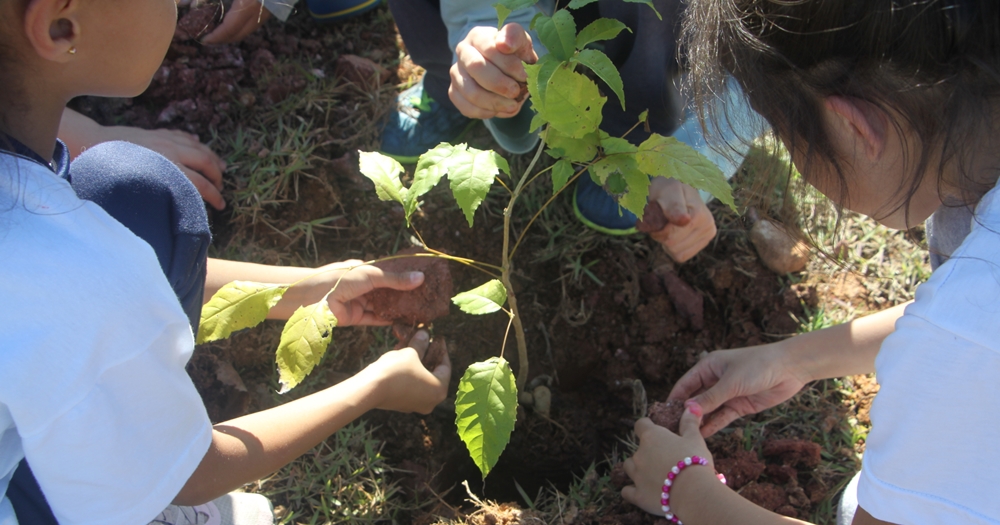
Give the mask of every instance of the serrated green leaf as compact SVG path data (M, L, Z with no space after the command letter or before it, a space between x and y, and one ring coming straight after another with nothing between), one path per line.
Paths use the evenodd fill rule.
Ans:
M561 159L554 164L552 170L553 196L560 191L566 184L569 179L574 173L573 163L566 159Z
M570 0L572 1L566 6L571 9L578 9L585 6L598 1L599 0Z
M607 56L603 52L593 49L586 49L577 53L574 60L590 68L597 76L603 80L619 99L622 109L625 110L625 104L622 79L618 70Z
M255 326L265 320L270 309L278 303L289 286L241 281L235 281L225 285L216 292L207 304L202 307L200 326L196 342L200 344L226 338L234 332Z
M732 189L718 167L696 150L672 137L664 137L654 133L649 139L642 143L636 156L640 169L649 175L673 178L694 188L708 192L735 211L735 205L732 194Z
M460 151L456 149L448 161L448 175L452 191L455 198L466 217L470 228L473 224L474 213L488 192L496 176L501 170L509 174L510 170L507 161L494 151L484 151L473 148L468 148Z
M550 17L544 15L536 17L533 21L533 26L541 42L548 50L550 54L560 61L568 60L574 54L576 47L576 35L577 29L573 17L568 10L558 10Z
M644 4L650 7L655 13L659 20L663 19L662 15L657 11L652 1L653 0L623 0L626 2L635 3L639 3Z
M622 153L608 156L593 165L591 169L610 192L616 194L620 205L638 216L642 216L648 195L649 185L649 178L639 167L634 154Z
M534 79L535 89L531 89L532 78L529 75L529 93L532 97L532 104L543 103L546 96L547 89L553 74L558 67L565 67L565 63L557 59L551 55L545 55L534 65L535 71Z
M359 165L361 173L374 182L378 197L383 201L395 201L403 205L406 190L403 186L399 176L404 171L399 162L392 158L376 152L360 152Z
M535 4L538 0L500 0L499 2L492 4L498 14L498 30L502 28L507 17L514 11L530 7Z
M580 138L597 130L603 117L601 111L608 98L601 96L597 85L590 79L565 67L557 67L553 73L548 83L542 106L539 110L539 114L561 133L572 138Z
M546 146L556 151L557 155L550 153L554 158L565 158L574 162L585 163L589 162L597 155L597 148L599 141L597 133L590 133L581 138L570 138L553 128L547 131L545 137Z
M616 137L604 137L600 139L600 144L606 155L611 155L623 153L636 153L639 149L625 139Z
M607 40L615 38L622 30L627 30L631 31L625 24L615 19L603 18L599 18L582 29L578 34L576 38L576 49L582 50L589 44L596 41Z
M452 302L458 306L462 311L474 315L482 315L495 312L501 310L507 299L506 287L497 279L493 279L480 286L468 291L460 293L452 298Z
M648 119L648 115L649 111L648 109L640 113L639 118L639 122L645 123Z
M443 176L447 174L450 158L458 151L464 151L468 148L463 143L457 146L446 143L440 143L439 145L421 155L417 162L412 183L404 197L404 209L407 223L416 209L419 198L435 187Z
M299 307L292 315L284 327L276 354L276 360L279 371L280 393L285 393L299 384L314 368L321 360L332 340L332 329L337 326L338 321L329 308L326 298L315 304Z
M486 361L470 365L460 381L455 403L456 415L456 424L459 436L466 445L471 457L479 468L484 479L493 468L507 445L516 420L517 398L516 382L508 364L502 357L493 357Z
M529 128L529 132L533 132L548 123L539 113L536 113L531 120Z

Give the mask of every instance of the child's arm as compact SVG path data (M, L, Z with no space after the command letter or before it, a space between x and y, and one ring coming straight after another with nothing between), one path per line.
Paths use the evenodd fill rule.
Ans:
M670 395L670 399L693 399L703 408L707 416L701 431L702 435L709 436L738 418L776 405L790 398L808 382L819 379L874 372L874 361L883 340L893 332L896 320L900 318L909 302L841 325L790 338L776 343L746 348L713 352L701 360L676 383Z
M330 388L274 408L215 425L212 443L205 457L173 502L180 505L197 505L211 500L254 480L259 479L281 468L369 410L375 408L405 412L428 413L445 398L452 367L446 355L443 363L430 372L420 362L428 344L427 332L419 331L410 342L411 347L388 352L356 375Z
M208 259L204 299L205 303L224 285L237 280L277 284L299 283L288 289L281 301L270 310L268 319L288 319L298 307L316 303L336 285L336 290L327 297L331 310L338 320L338 326L367 325L385 325L392 324L375 316L367 310L363 295L377 288L390 288L398 290L410 290L422 285L424 275L420 272L400 273L384 272L375 266L362 264L357 260L333 263L317 268L291 267L274 266L217 259Z
M181 131L160 129L152 130L119 126L102 126L91 119L66 107L63 113L58 136L67 145L71 158L75 158L88 148L104 142L117 141L125 141L145 147L162 155L179 167L198 190L204 200L217 209L225 209L225 202L221 195L222 183L222 174L226 168L225 162L195 136Z

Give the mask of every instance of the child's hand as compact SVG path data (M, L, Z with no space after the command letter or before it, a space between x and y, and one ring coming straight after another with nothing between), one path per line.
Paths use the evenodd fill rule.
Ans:
M534 64L539 59L533 49L531 37L519 24L511 23L498 30L492 27L481 26L472 29L466 37L456 47L457 62L451 67L451 84L449 90L449 97L461 113L470 118L485 119L496 117L508 118L517 115L523 104L521 84L528 79L521 61Z
M428 371L421 362L428 347L429 336L425 330L419 330L410 341L410 347L389 351L382 356L362 372L374 374L378 385L378 399L376 408L404 412L415 412L427 414L446 398L448 385L451 375L451 361L446 351L441 362L433 371Z
M624 461L624 470L634 484L622 488L622 498L650 513L662 516L661 494L664 480L675 465L686 457L697 455L709 460L708 466L689 467L678 477L679 483L683 483L693 476L715 476L713 462L704 440L699 431L701 419L701 409L696 403L688 403L685 411L680 420L679 435L655 424L648 418L643 418L637 421L634 428L639 442L639 447L634 456Z
M664 228L656 232L651 232L650 236L661 244L666 252L677 262L684 262L693 257L710 243L715 236L717 231L714 218L701 198L697 190L674 179L655 177L651 182L648 200L659 204L668 222Z
M234 0L229 10L225 14L222 22L210 33L201 39L201 43L209 45L232 43L238 42L255 31L272 16L259 0Z
M386 272L381 269L358 260L350 260L324 266L318 269L322 273L313 278L302 283L303 288L312 288L313 300L303 299L301 304L311 304L336 285L336 289L328 297L329 307L338 320L338 326L366 325L377 326L391 325L390 321L383 320L368 309L367 301L363 296L374 289L381 288L388 288L405 291L415 289L423 283L424 277L423 272L410 272L400 273Z
M697 403L707 416L701 430L701 435L708 437L738 418L772 407L790 398L813 378L806 369L796 362L779 342L748 348L712 352L702 359L677 382L667 399L689 399Z

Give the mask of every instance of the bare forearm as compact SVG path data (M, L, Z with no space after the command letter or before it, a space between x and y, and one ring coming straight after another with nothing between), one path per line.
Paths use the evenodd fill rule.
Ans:
M344 426L378 405L376 381L364 371L339 384L301 399L267 410L215 425L212 445L202 461L173 503L183 505L197 505L211 500L254 480L259 479L279 469L310 449Z
M718 481L709 468L685 469L676 479L671 494L672 511L687 525L783 525L802 524L806 522L773 513L752 503Z
M204 298L205 303L224 285L237 280L276 284L287 284L298 283L307 284L302 280L322 279L321 271L314 268L272 266L266 265L218 259L208 259ZM278 304L269 312L268 319L288 319L298 306L318 302L330 288L321 286L298 286L289 289Z
M814 379L819 379L869 373L874 372L874 361L880 347L885 338L893 332L895 323L903 314L905 308L909 302L847 323L797 336L781 342L789 353L798 356L806 361L803 365Z

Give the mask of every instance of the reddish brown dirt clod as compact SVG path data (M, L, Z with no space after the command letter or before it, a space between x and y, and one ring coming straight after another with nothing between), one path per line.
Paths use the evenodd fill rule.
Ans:
M727 484L732 489L737 490L746 485L757 480L766 468L765 464L758 460L756 455L753 451L737 450L732 457L724 458L716 458L714 462L716 470L726 476Z
M610 474L610 483L618 490L620 490L626 486L633 484L630 478L624 470L624 463L620 462L614 465Z
M779 457L783 464L794 467L800 465L811 468L818 465L821 459L821 448L817 443L796 439L783 439L781 440L769 440L764 443L762 452L765 457Z
M362 87L372 87L385 83L391 78L392 74L389 70L369 59L354 55L343 55L338 58L335 68L335 74L339 77L343 78L356 85Z
M517 102L522 102L528 96L529 92L528 87L526 82L518 82L519 88L519 92L517 96L514 100Z
M701 330L704 326L704 300L701 294L678 276L671 270L667 268L660 268L655 271L667 289L668 295L677 311L688 320L694 329Z
M453 285L447 261L442 258L427 256L397 258L373 264L386 272L399 272L420 271L424 273L424 283L419 287L410 291L403 291L381 288L368 293L364 297L368 300L369 308L381 319L414 326L421 323L428 323L449 313L450 307L450 300L453 294ZM412 255L425 252L417 247L399 251L396 255Z
M664 215L661 207L657 202L653 201L646 204L642 218L636 224L636 229L642 232L651 233L662 230L669 223Z
M744 487L739 494L748 500L768 510L774 511L779 508L786 507L791 508L785 490L779 486L769 483L753 483Z
M178 20L175 30L175 34L174 38L181 41L196 39L207 34L213 30L218 19L219 9L220 5L207 5L193 8Z
M649 409L649 418L656 424L664 427L673 432L678 432L680 419L683 414L685 409L683 401L679 400L669 400L665 402L655 402Z

